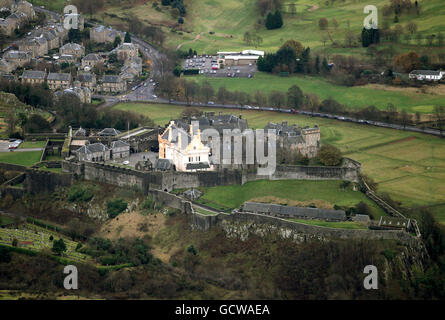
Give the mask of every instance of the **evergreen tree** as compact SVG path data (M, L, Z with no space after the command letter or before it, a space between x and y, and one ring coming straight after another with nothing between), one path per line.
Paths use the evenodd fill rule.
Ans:
M127 43L131 43L131 37L129 33L127 32L125 35L124 42Z

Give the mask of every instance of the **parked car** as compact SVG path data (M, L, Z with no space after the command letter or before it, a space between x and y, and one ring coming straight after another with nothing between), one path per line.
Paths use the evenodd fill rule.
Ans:
M214 102L213 101L209 101L208 104L210 105L214 105Z

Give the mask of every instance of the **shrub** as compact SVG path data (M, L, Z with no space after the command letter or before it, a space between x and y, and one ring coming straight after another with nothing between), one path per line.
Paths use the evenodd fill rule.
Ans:
M197 255L197 251L194 246L193 244L191 245L187 248L187 252L188 252L196 256Z
M52 251L58 255L60 255L67 250L67 248L65 243L63 239L60 239L53 242L53 244Z
M342 157L341 151L337 148L331 145L326 144L321 147L318 153L318 157L319 157L321 163L327 166L335 166L340 164Z
M124 211L127 207L127 203L120 199L115 199L117 200L111 200L107 202L107 210L109 217L113 219L114 218Z
M89 202L93 197L94 196L92 190L89 188L83 188L80 186L72 186L70 189L68 196L68 200L71 202Z
M142 208L145 210L149 210L153 208L153 201L151 196L148 196L147 198L142 205Z

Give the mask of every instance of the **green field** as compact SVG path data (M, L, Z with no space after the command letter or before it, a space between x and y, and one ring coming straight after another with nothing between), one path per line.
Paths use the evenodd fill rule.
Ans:
M27 149L40 148L44 148L46 145L46 141L38 141L34 142L30 141L26 141L21 144L20 143L19 149Z
M309 225L311 225L323 227L335 228L352 229L369 229L365 225L360 223L354 222L330 222L319 220L315 220L293 219L289 219L289 221L291 221Z
M318 124L321 128L322 142L332 144L340 148L346 156L361 162L363 166L363 171L379 182L379 192L387 192L395 199L410 207L424 206L445 203L445 140L433 136L375 127L365 126L333 120L323 119L297 115L289 115L273 112L217 109L205 108L205 111L221 111L225 113L241 114L249 122L249 127L262 128L270 121L276 123L285 120L291 124L295 123L301 126ZM156 124L163 126L170 120L178 118L184 107L178 106L142 104L122 104L114 107L123 110L129 110L143 114L154 120ZM440 220L445 221L445 208L435 209L435 211Z
M229 91L236 91L247 92L252 94L257 91L268 93L275 91L286 92L293 85L297 85L302 89L304 93L312 93L317 95L321 100L331 98L354 109L359 109L373 105L382 110L386 110L389 103L392 103L396 108L400 110L404 109L410 113L420 112L421 113L432 113L435 105L440 105L444 103L444 96L428 94L402 89L387 90L377 89L370 85L364 86L348 87L336 85L329 82L321 77L309 76L300 76L282 77L261 72L257 72L253 78L208 78L204 76L199 76L195 77L189 76L188 79L195 79L199 84L207 81L216 89L224 85Z
M321 200L324 204L329 204L332 209L335 205L349 207L353 207L361 201L365 202L372 208L374 216L377 218L384 214L380 208L359 191L354 191L347 189L343 191L340 188L341 181L318 181L284 180L278 181L260 180L262 181L249 182L243 185L236 185L202 188L204 195L196 201L218 209L225 207L232 210L241 206L244 202L267 197L272 197L282 201L289 200L303 202L309 202L314 201L314 205Z
M25 166L31 166L34 164L39 162L41 157L42 151L31 151L27 152L6 152L0 153L0 162L8 163L13 164Z

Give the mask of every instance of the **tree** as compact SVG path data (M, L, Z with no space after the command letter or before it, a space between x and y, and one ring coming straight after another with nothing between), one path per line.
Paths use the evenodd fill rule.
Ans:
M217 98L217 100L224 105L228 98L228 95L229 93L225 86L223 86L218 89Z
M325 18L320 18L318 23L319 25L320 30L326 30L328 27L329 23L327 19Z
M214 95L215 95L215 91L211 84L207 81L205 82L204 82L201 88L201 95L204 97L205 103L209 102Z
M202 113L199 109L191 107L186 107L188 108L185 108L183 112L182 112L180 116L182 119L185 118L200 117Z
M291 3L288 5L289 11L289 13L293 15L294 15L298 12L297 11L295 3Z
M418 25L414 22L409 22L406 26L407 31L412 35L417 32L418 28Z
M279 91L272 91L269 96L269 105L276 108L282 108L286 103L286 98L285 94Z
M117 37L116 35L115 41L114 39L113 45L115 48L119 46L120 45L122 41L119 35Z
M125 43L131 43L131 35L127 32L126 32L124 40Z
M299 42L295 40L287 40L280 48L280 49L289 48L293 50L294 52L296 57L300 57L304 49L303 45Z
M412 71L412 70L419 69L419 68L421 64L420 57L415 52L411 52L407 54L402 54L395 57L394 60L394 65L401 69L405 72L408 73Z
M53 241L53 245L52 250L55 254L60 255L67 251L66 245L63 239L58 239L60 240Z
M406 127L406 126L408 123L410 119L410 117L408 113L404 108L401 112L401 122L403 126L404 130Z
M258 34L254 34L252 35L251 36L251 41L254 45L256 49L263 41L263 38Z
M436 105L434 109L434 114L436 121L437 126L440 132L440 136L442 137L443 130L445 129L445 107L443 106Z
M342 157L341 151L337 148L331 145L325 144L320 149L318 153L318 157L321 163L322 163L327 166L336 166L340 164Z
M275 13L269 12L267 16L265 25L268 30L277 29L282 27L283 23L283 21L281 13L279 10L276 10Z
M301 89L296 85L294 85L288 89L287 96L288 106L296 110L302 105L303 101L303 93Z

